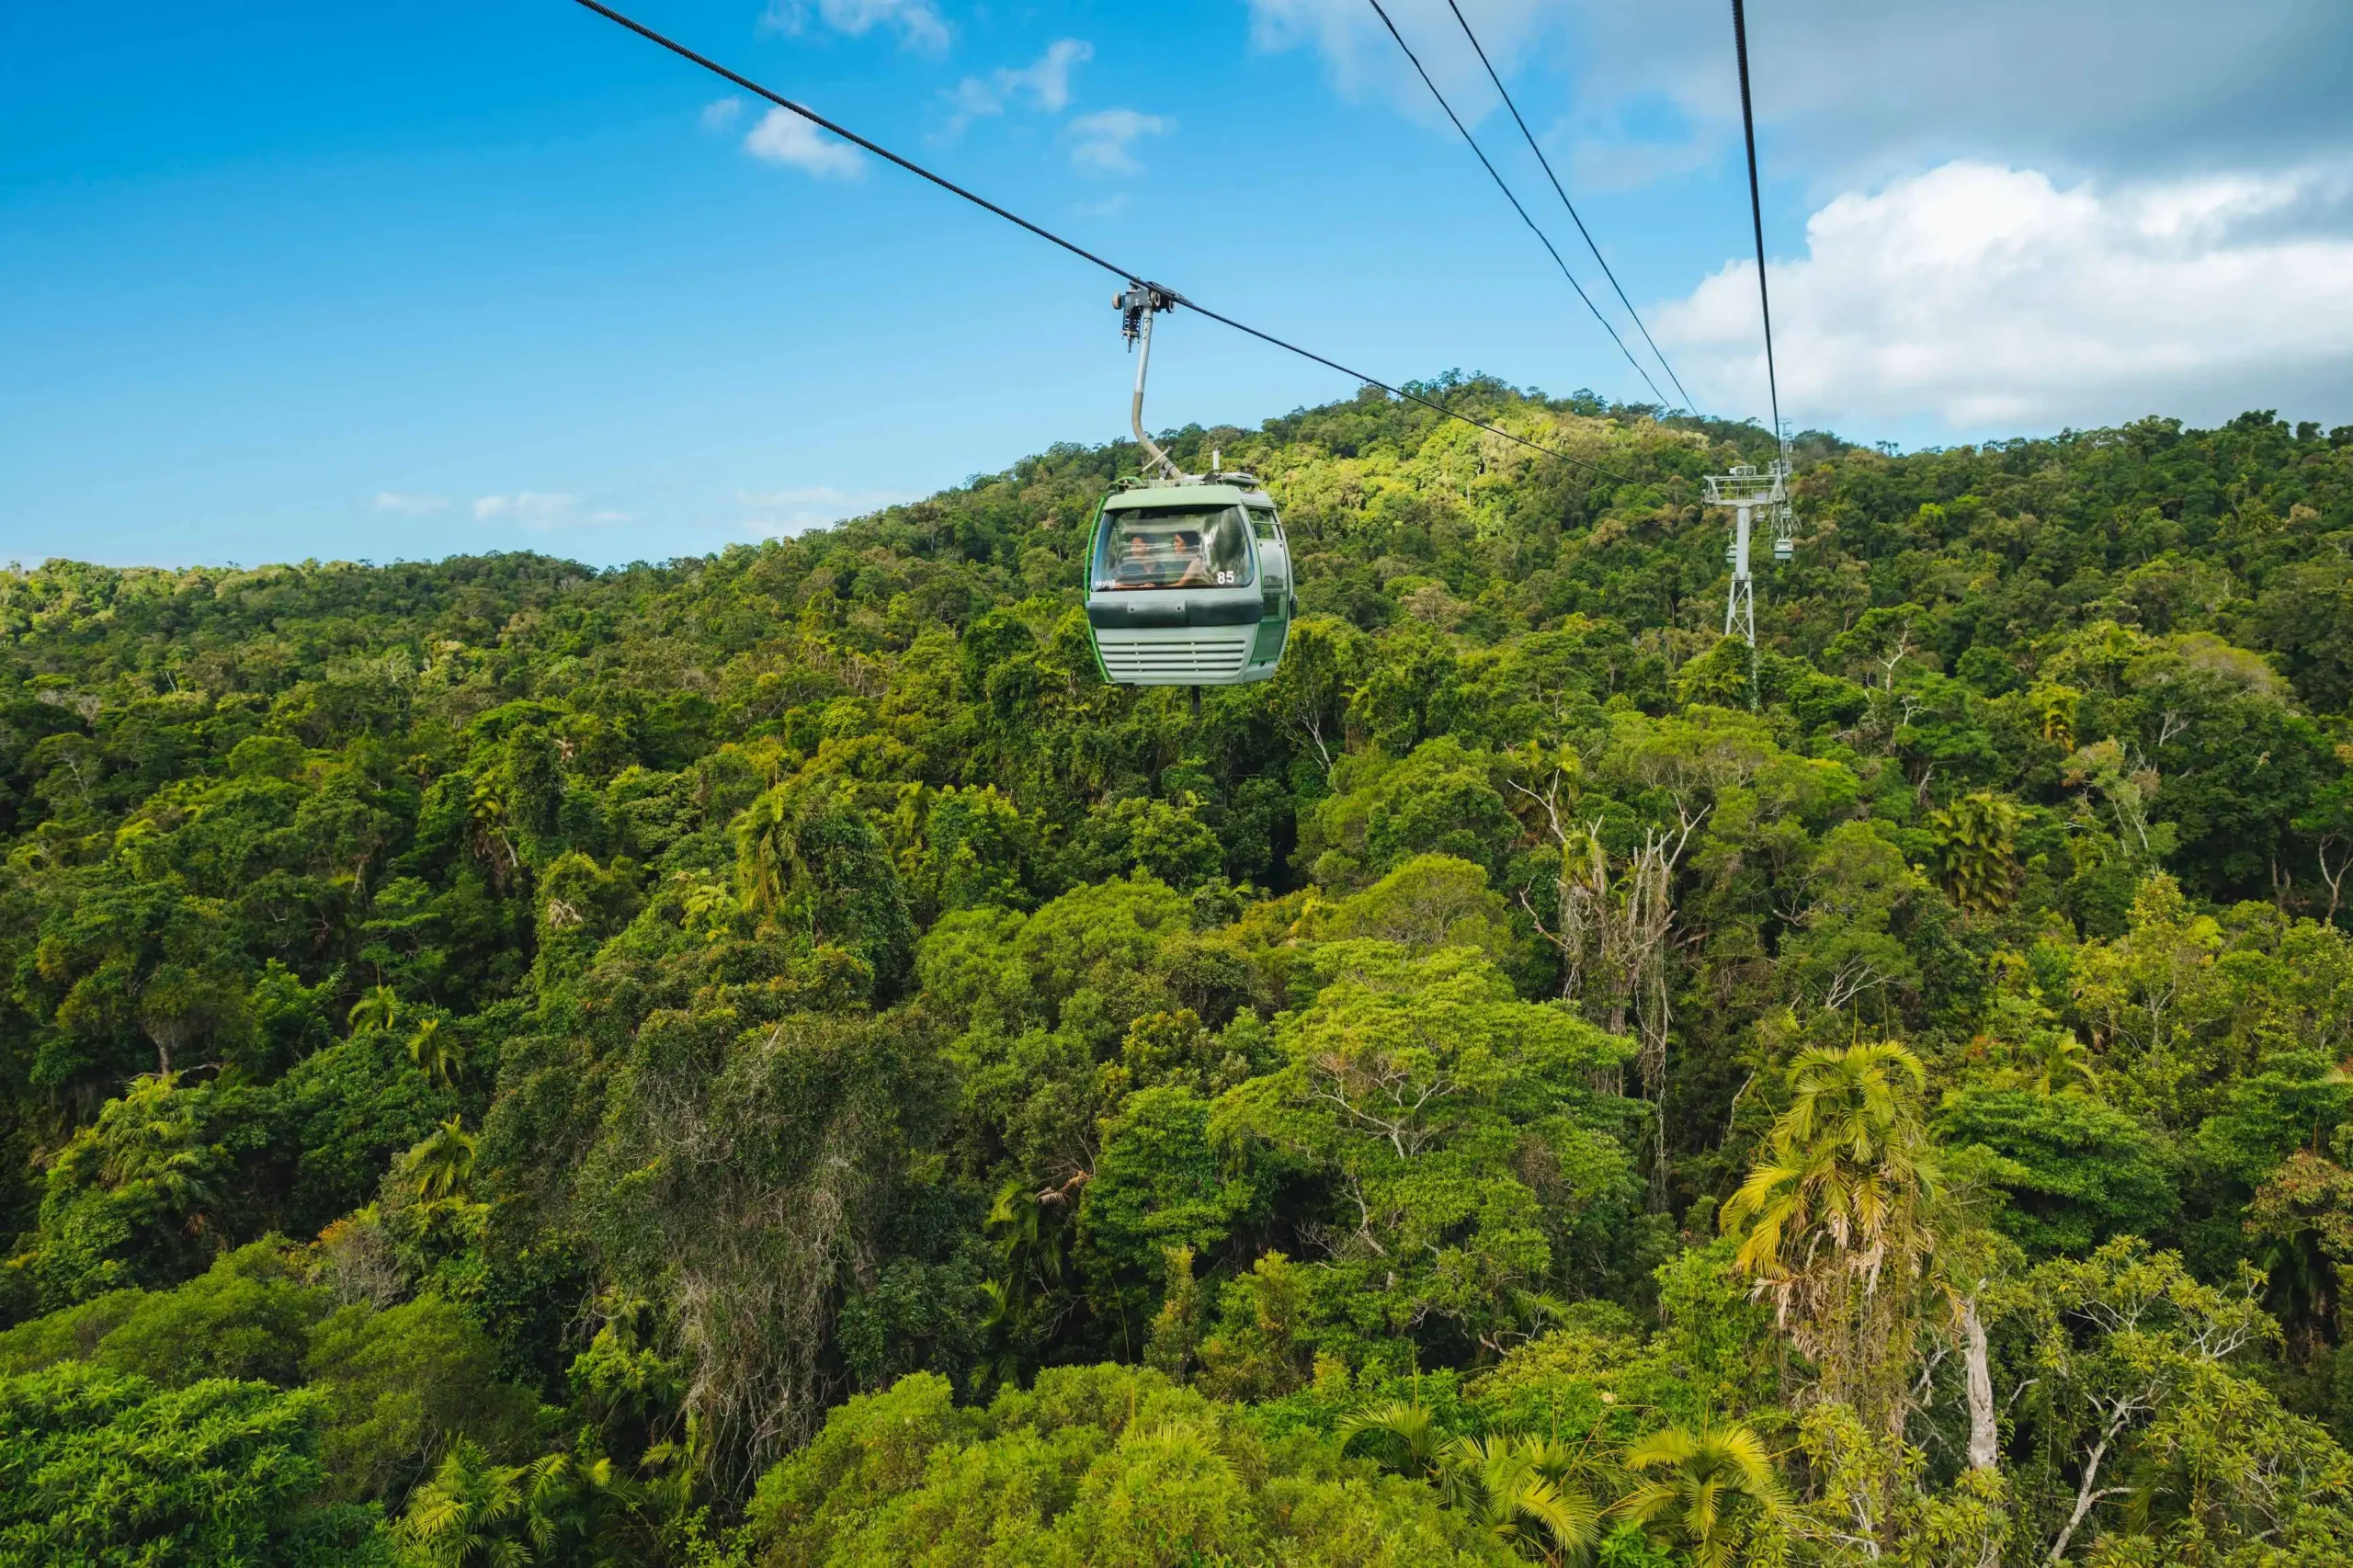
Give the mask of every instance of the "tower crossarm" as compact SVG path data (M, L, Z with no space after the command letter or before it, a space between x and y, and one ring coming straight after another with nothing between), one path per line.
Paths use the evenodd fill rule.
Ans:
M1703 482L1703 498L1708 504L1731 506L1768 504L1778 505L1787 500L1788 464L1778 460L1760 470L1756 465L1734 465L1728 473L1705 475Z

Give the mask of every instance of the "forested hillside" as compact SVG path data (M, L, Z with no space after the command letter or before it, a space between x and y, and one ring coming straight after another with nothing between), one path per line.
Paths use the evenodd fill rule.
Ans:
M1699 476L1772 455L1763 433L1449 377L1416 389L1591 461L1576 469L1379 394L1173 442L1265 475L1301 558L1302 618L1277 679L1203 695L1105 687L1088 651L1077 568L1093 507L1135 450L1062 448L935 497L802 538L608 573L529 555L393 565L120 572L56 562L0 583L0 1563L1125 1564L2339 1563L2353 1560L2353 435L2251 414L2211 432L2167 422L1908 456L1802 439L1796 560L1759 568L1757 653L1722 639L1725 532Z

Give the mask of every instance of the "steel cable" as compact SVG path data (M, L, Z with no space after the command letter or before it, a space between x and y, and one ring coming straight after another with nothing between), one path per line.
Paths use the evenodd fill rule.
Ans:
M1360 382L1549 457L1621 483L1634 483L1622 474L1450 408L1432 399L1362 373L1334 359L1218 312L1120 266L899 154L797 102L791 100L597 0L575 0L580 6L756 96L1138 287L1154 289L1172 301L1225 326L1349 377Z

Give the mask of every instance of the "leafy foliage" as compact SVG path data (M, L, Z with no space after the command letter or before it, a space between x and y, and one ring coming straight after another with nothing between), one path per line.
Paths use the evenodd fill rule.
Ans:
M801 538L601 574L541 556L165 572L51 562L0 582L0 1561L641 1563L2228 1562L2341 1562L2352 1542L2353 1261L2352 661L2346 653L2353 436L2252 414L2213 431L2168 422L1902 456L1801 437L1796 558L1763 579L1757 650L1720 638L1723 561L1700 481L1771 446L1761 431L1448 375L1416 392L1606 463L1572 470L1381 393L1164 443L1260 472L1282 504L1303 610L1277 677L1202 696L1102 684L1076 586L1091 514L1135 451L1063 446L953 490Z

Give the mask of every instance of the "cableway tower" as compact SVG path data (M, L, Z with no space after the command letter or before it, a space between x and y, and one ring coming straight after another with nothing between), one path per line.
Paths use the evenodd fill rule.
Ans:
M1775 562L1789 562L1794 556L1794 518L1789 494L1790 464L1786 454L1761 469L1752 464L1734 464L1728 473L1705 476L1703 494L1707 504L1728 507L1734 512L1733 530L1726 549L1726 560L1732 570L1723 635L1740 635L1753 650L1756 644L1754 591L1751 561L1752 542L1760 526L1770 530Z

